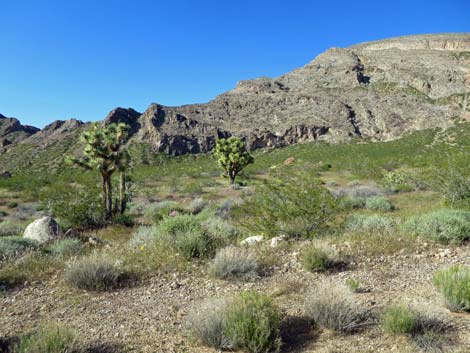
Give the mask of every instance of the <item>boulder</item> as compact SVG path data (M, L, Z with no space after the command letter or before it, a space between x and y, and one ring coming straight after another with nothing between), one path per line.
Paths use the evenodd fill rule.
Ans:
M285 241L286 241L286 237L285 235L282 235L275 237L271 239L270 244L270 246L274 248L279 246L279 245Z
M54 219L50 217L43 217L36 220L27 226L22 237L34 240L40 243L44 243L52 241L58 239L62 234L60 227Z
M247 238L240 242L241 245L253 245L262 242L264 239L264 237L260 235L256 236L252 236Z

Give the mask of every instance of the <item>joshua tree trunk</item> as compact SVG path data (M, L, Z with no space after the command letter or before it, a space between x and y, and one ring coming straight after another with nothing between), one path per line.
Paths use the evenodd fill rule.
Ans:
M119 209L121 214L123 214L125 212L127 204L126 195L126 188L125 177L125 173L126 172L122 171L120 173L120 205Z
M104 200L105 216L106 220L107 220L111 219L112 215L112 194L111 179L111 175L107 174L102 174L103 182L103 194Z

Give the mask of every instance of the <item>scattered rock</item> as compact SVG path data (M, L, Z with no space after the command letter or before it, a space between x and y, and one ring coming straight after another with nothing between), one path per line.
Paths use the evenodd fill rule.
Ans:
M290 157L286 159L283 164L285 165L289 165L294 163L295 162L295 158L294 157Z
M275 237L270 240L270 246L274 248L274 247L278 247L280 244L286 240L286 236L284 235L280 235L282 236Z
M245 239L239 244L243 245L253 245L262 242L264 239L264 237L260 235L256 236L252 236Z
M62 234L60 227L54 219L50 217L43 217L36 220L27 226L24 232L23 237L34 240L38 241L39 243L43 243L58 239Z

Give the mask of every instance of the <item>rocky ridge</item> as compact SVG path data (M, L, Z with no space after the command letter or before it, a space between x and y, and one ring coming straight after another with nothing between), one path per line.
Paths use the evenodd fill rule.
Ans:
M250 148L275 147L320 139L335 142L345 141L353 138L364 138L370 140L385 140L397 138L410 131L438 127L447 128L457 121L470 119L470 33L408 36L359 44L346 48L332 48L321 54L305 66L276 78L261 78L239 82L236 88L220 95L208 103L169 107L153 103L145 112L140 113L131 108L118 108L109 113L103 123L126 122L131 126L131 140L150 144L153 150L175 155L206 152L212 149L217 138L237 135L244 138ZM8 141L5 145L29 143L44 146L50 141L68 137L83 124L73 120L65 122L55 122L39 132L29 127L18 128L23 132L15 140L0 124L0 138Z

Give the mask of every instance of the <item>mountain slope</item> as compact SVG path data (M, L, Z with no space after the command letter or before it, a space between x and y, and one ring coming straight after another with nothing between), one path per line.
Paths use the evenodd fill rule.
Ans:
M332 48L321 54L305 66L277 78L261 78L239 82L235 89L220 95L208 103L171 107L153 104L142 114L132 109L116 108L105 118L104 123L123 121L131 125L131 141L148 143L154 151L173 155L206 152L212 148L217 138L233 135L239 135L245 138L250 148L273 147L320 139L335 142L344 141L353 138L364 138L368 140L386 140L399 137L410 131L436 127L449 127L456 121L470 120L470 34L438 34L400 37L355 45L348 48ZM57 127L54 133L33 132L16 140L6 148L11 149L24 144L43 148L54 135L53 141L69 138L74 132L82 130L80 123L68 123L68 128Z

